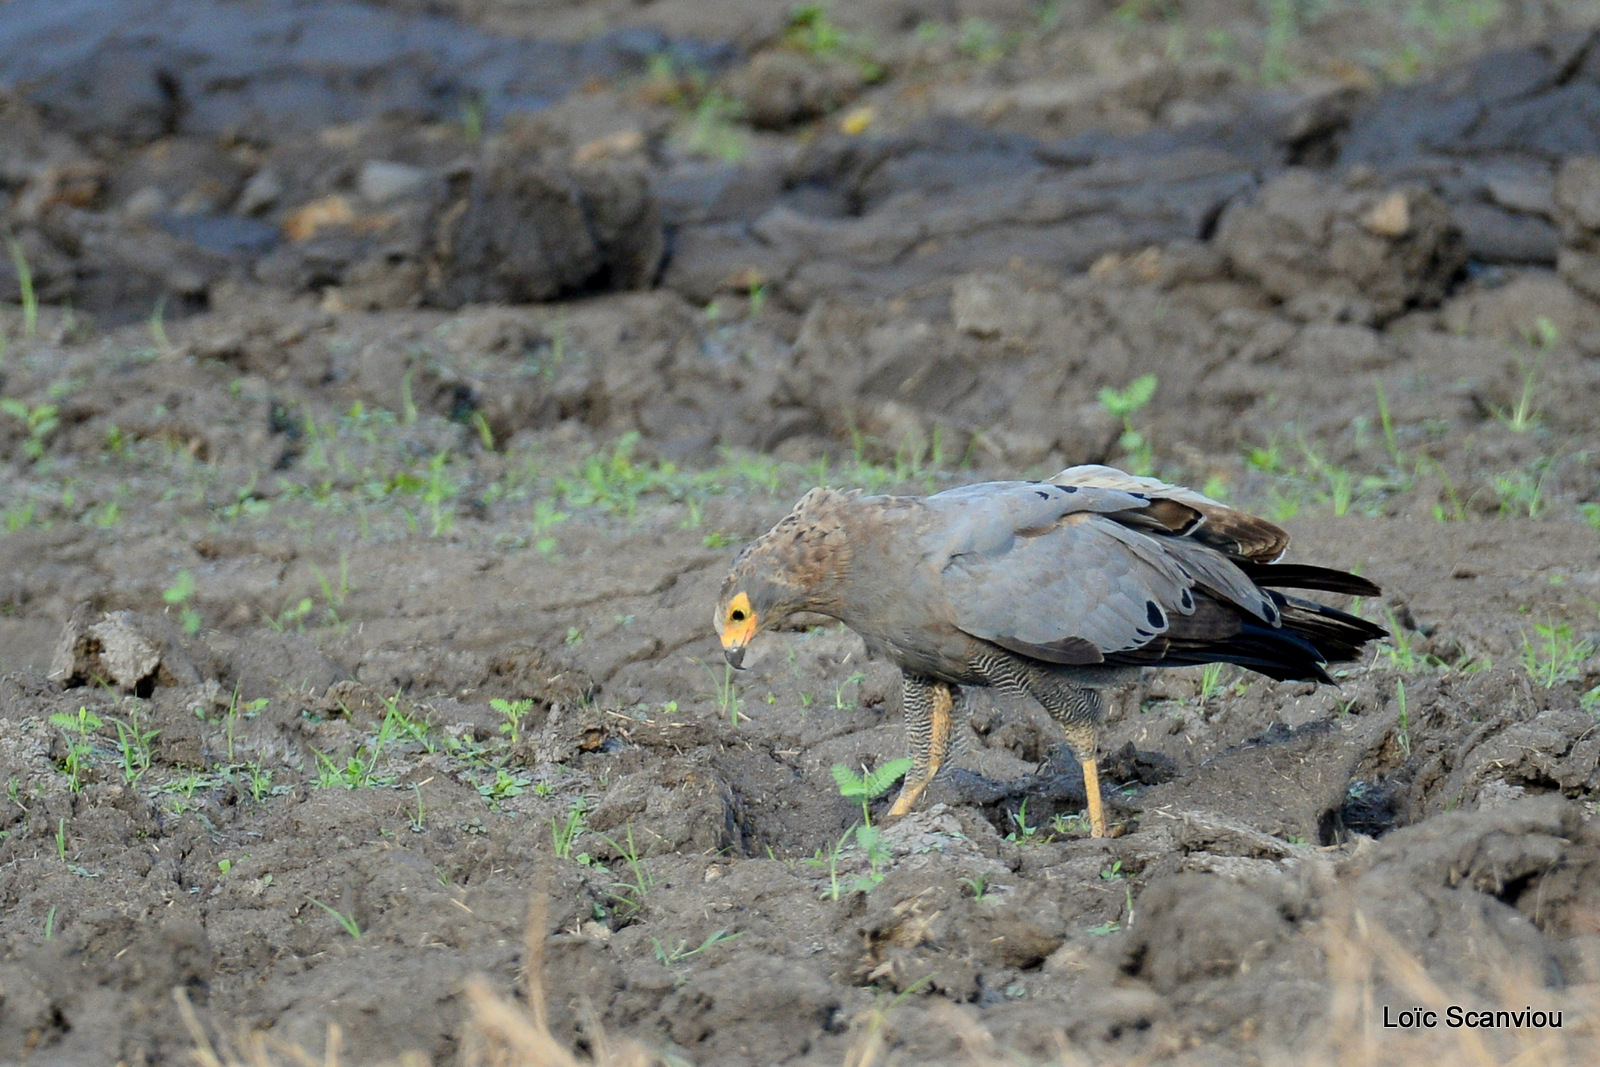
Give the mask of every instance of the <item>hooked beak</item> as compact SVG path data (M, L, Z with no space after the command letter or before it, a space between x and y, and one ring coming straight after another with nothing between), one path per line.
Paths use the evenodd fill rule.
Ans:
M735 669L741 669L746 647L754 637L760 628L758 620L754 612L745 607L746 617L737 622L729 620L721 630L720 637L727 663Z

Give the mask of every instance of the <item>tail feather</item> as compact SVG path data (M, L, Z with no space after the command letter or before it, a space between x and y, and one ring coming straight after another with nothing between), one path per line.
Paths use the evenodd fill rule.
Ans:
M1266 564L1236 560L1236 564L1256 585L1267 588L1287 588L1322 591L1369 597L1381 595L1381 588L1366 578L1339 570L1306 564Z
M1105 656L1105 663L1134 666L1182 666L1221 662L1234 664L1278 680L1333 681L1325 669L1328 663L1348 662L1360 658L1365 644L1388 635L1384 628L1338 609L1271 590L1268 594L1280 610L1281 625L1273 627L1241 613L1235 616L1237 627L1231 633L1192 637L1169 634L1140 648Z

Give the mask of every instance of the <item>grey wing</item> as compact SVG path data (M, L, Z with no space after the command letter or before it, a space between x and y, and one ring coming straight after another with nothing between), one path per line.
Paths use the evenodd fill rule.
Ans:
M1195 610L1194 580L1156 541L1099 514L1082 513L1067 516L1046 531L1016 535L1004 550L952 557L941 574L958 627L968 634L1034 658L1065 664L1101 663L1106 655L1143 647L1168 630L1173 613L1188 615Z
M978 483L941 492L923 500L930 516L930 530L924 551L942 566L945 559L966 555L987 556L1008 551L1018 535L1047 530L1066 516L1079 513L1113 513L1141 509L1150 504L1147 497L1113 487L1059 485L1048 482L1009 481Z

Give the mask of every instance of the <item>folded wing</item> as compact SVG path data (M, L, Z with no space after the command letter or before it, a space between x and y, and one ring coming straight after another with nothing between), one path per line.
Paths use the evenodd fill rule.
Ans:
M1324 678L1323 663L1352 656L1382 629L1340 611L1277 592L1278 588L1317 588L1372 596L1378 589L1361 578L1325 568L1272 564L1288 545L1283 529L1186 489L1102 467L1076 467L1044 483L990 483L941 494L927 501L938 517L927 546L961 630L1020 655L1062 665L1174 665L1226 660L1281 678Z

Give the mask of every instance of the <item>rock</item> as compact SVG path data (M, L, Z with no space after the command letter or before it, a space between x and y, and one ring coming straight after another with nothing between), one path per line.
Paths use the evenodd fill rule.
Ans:
M357 188L362 198L373 204L382 205L414 195L422 188L428 176L426 171L421 168L405 164L380 160L367 160L362 166L357 179Z
M630 827L638 850L655 852L714 853L741 846L734 796L727 782L710 770L670 770L658 767L616 779L588 818L588 826L626 845L616 835L625 824Z
M699 969L683 981L681 988L662 1001L661 1016L670 1022L670 1035L680 1045L690 1050L697 1063L778 1063L790 1058L796 1049L796 1035L809 1034L826 1024L841 1007L837 990L809 965L779 956L749 955L715 968Z
M1411 225L1409 201L1403 192L1396 191L1387 195L1360 219L1362 226L1376 235L1393 239L1402 237L1409 233Z
M346 196L335 194L308 203L292 212L283 222L284 234L296 242L308 241L326 228L347 226L356 220L355 209Z
M125 691L132 692L153 679L163 659L157 644L139 630L135 616L129 612L108 613L98 622L89 623L90 612L86 603L75 611L62 631L47 676L65 687L90 684L100 680L109 680Z
M460 194L448 200L432 218L431 255L437 278L427 294L429 303L452 309L469 303L540 301L597 285L620 289L641 288L654 278L666 247L660 212L643 171L620 167L565 168L541 161L536 153L510 151L477 167Z
M1600 157L1574 157L1565 161L1557 175L1554 199L1556 214L1564 241L1573 244L1591 242L1600 230Z
M747 66L731 75L727 81L728 92L742 105L745 118L754 126L767 129L781 129L832 112L857 95L867 83L861 65L846 58L815 57L789 50L770 50L756 55Z
M1592 300L1600 301L1600 254L1569 248L1562 248L1558 255L1557 268L1559 273L1572 287Z
M1053 310L1059 313L1061 302L1059 295L1027 291L1016 279L998 275L973 274L957 278L952 287L951 314L958 330L979 337L1028 337L1037 331L1042 317Z
M135 220L147 220L163 213L168 208L167 197L158 187L146 186L130 197L123 205L123 213L125 217Z
M1123 947L1128 972L1149 982L1159 992L1170 994L1189 983L1215 976L1244 973L1265 961L1292 932L1291 922L1305 909L1285 880L1265 878L1250 882L1197 874L1180 874L1155 881L1139 896L1137 918Z
M1290 364L1331 374L1340 375L1376 370L1394 361L1400 354L1379 332L1359 325L1345 325L1329 322L1313 322L1304 327L1285 349L1284 358Z
M285 190L284 184L277 172L269 168L260 169L246 182L235 203L234 212L243 215L253 215L262 213L274 207L282 196Z
M1431 193L1417 188L1373 190L1352 180L1340 186L1308 170L1293 169L1267 182L1253 201L1237 203L1224 214L1217 238L1235 271L1250 278L1278 300L1289 302L1312 290L1370 303L1375 321L1384 322L1411 307L1437 304L1466 260L1460 233L1444 203Z
M1562 246L1558 252L1557 268L1562 278L1590 299L1600 300L1600 156L1585 156L1566 160L1557 175L1555 194L1556 219Z

